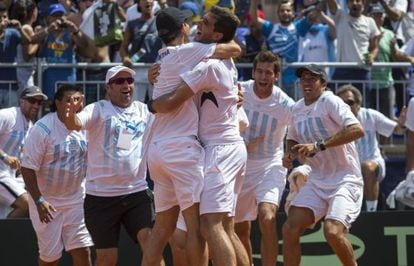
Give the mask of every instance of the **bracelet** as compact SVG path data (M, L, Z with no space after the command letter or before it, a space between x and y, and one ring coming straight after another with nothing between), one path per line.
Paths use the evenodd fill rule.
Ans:
M4 162L8 156L8 154L7 153L3 153L0 155L0 159Z
M49 34L49 32L48 27L45 27L44 30L45 33L48 34Z
M35 202L35 203L37 206L41 204L41 203L45 201L44 197L41 195Z

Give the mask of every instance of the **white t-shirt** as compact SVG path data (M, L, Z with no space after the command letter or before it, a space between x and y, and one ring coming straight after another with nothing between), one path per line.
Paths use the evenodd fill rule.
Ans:
M86 193L98 196L116 196L128 194L144 190L147 188L146 175L146 165L143 161L144 153L145 134L151 117L146 105L138 101L134 101L128 108L122 108L115 106L109 101L105 100L100 101L86 106L78 115L82 125L82 129L87 130L88 148L88 158L86 178ZM130 139L122 143L121 139Z
M36 173L38 186L41 192L52 205L59 207L82 203L84 195L84 181L86 172L87 146L86 135L84 131L71 131L58 119L57 114L54 112L48 114L38 121L30 131L26 140L25 148L31 151L24 154L22 161L22 166L34 170Z
M313 143L320 139L325 139L337 133L349 125L358 124L360 123L351 111L349 106L344 103L342 99L336 96L330 91L325 91L317 101L307 106L302 98L295 104L292 109L291 125L288 129L287 140L293 140L299 143ZM308 158L307 164L313 169L307 181L313 183L318 187L325 189L333 189L345 182L351 182L359 184L363 183L357 151L354 142L343 145L328 148L324 151L320 151L313 157Z
M33 125L33 123L25 118L21 111L19 107L9 107L11 108L0 109L0 148L6 153L10 156L16 157L20 159L22 156L22 150L24 145L24 141L28 131ZM16 173L16 170L13 170L0 159L0 179L7 177L15 177Z
M407 114L407 118L406 120L405 125L409 130L414 131L414 98L411 98L411 99L408 105Z
M347 13L340 9L339 8L334 17L336 25L337 39L337 62L356 62L363 65L364 55L366 52L367 54L370 40L375 36L381 35L377 27L373 18L362 15L356 19Z
M232 60L228 60L206 59L201 62L192 70L181 75L182 78L189 86L197 96L197 103L200 118L198 135L203 145L209 145L233 143L238 141L242 141L239 131L237 109L237 103L238 99L237 90L237 70Z
M388 137L392 134L397 123L376 110L364 108L360 108L359 112L357 117L365 131L365 135L361 138L356 141L356 145L361 163L367 160L374 160L378 158L382 158L377 139L377 133L386 137Z
M194 42L176 46L170 46L160 49L159 54L161 69L153 90L153 99L172 91L178 87L182 81L180 74L191 70L204 58L212 56L215 50L216 44L205 44ZM155 115L154 123L152 129L153 132L152 139L154 141L162 140L185 136L197 136L198 132L198 112L194 100L190 99L183 104L178 108L172 112L163 114L160 113Z
M264 139L257 146L254 152L249 153L247 158L256 160L269 159L280 164L281 164L283 155L283 141L289 121L290 112L294 102L290 97L277 86L273 86L273 92L269 97L262 99L257 96L254 91L254 80L245 81L240 83L244 96L243 106L249 121L249 128L245 131L241 133L247 145L253 138L264 136Z

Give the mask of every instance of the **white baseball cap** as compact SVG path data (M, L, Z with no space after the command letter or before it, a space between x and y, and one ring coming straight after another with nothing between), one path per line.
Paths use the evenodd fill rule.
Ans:
M111 67L107 72L106 74L105 83L108 84L110 80L120 72L124 71L129 73L134 77L136 73L135 71L127 67L122 65L118 65L118 66Z

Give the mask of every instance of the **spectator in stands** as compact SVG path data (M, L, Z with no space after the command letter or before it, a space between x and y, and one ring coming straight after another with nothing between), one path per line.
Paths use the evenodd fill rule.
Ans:
M34 76L36 60L36 55L39 48L39 44L32 44L25 41L25 35L30 36L34 34L33 24L37 21L38 16L38 12L36 3L32 0L19 0L14 3L12 7L12 13L17 20L19 20L22 26L21 31L23 39L22 43L18 45L17 49L16 62L19 63L30 63L32 66L24 67L20 67L16 68L18 85L20 92L26 87L34 85Z
M73 265L92 265L89 247L94 245L85 224L83 209L84 187L84 180L86 171L87 149L86 135L84 131L68 131L64 125L66 110L66 103L72 98L76 101L82 100L80 88L70 85L60 85L55 95L51 112L39 120L30 131L26 140L25 149L31 151L23 154L21 171L28 191L30 195L29 200L30 218L37 236L39 252L39 265L57 265L64 249L72 255Z
M41 45L39 57L44 58L49 63L67 63L71 64L76 63L75 52L82 56L89 58L94 56L95 51L93 41L83 33L73 22L66 19L64 7L60 4L53 4L48 8L47 22L47 26L40 31L31 36L29 42L32 43L40 43ZM45 89L46 95L53 96L58 83L63 83L76 82L76 77L75 68L71 67L67 68L55 68L51 67L43 72L43 78L42 83Z
M242 55L236 60L240 63L252 63L257 54L263 50L266 50L266 44L265 39L261 32L261 28L258 27L256 23L253 23L249 12L246 17L248 28L247 32L243 35L238 37L238 42L242 49ZM242 68L239 72L239 77L242 77L243 80L247 80L251 79L252 75L252 68ZM262 10L258 9L258 18L264 19L264 14Z
M337 94L344 102L350 106L351 110L361 124L365 131L365 136L355 141L358 152L359 158L361 165L361 169L364 180L364 195L367 212L373 212L377 210L378 200L380 191L379 187L381 182L385 177L386 169L385 161L380 150L377 138L377 134L387 137L390 137L393 133L400 134L404 133L404 128L406 113L405 107L401 112L397 122L388 118L381 113L373 109L365 108L361 107L362 100L362 96L358 89L351 85L344 85L338 89Z
M335 22L331 18L326 15L322 9L322 4L314 0L304 1L305 7L301 15L309 17L309 21L312 25L305 35L305 36L299 38L299 43L298 60L301 62L335 62L336 56L335 44L334 43L336 36Z
M21 41L20 26L21 28L20 22L16 20L9 20L8 13L6 6L0 1L0 63L14 63L17 55L17 48ZM18 100L16 68L14 67L7 67L3 68L0 68L0 81L4 82L6 83L0 83L0 108L4 108L12 106L16 106L18 104Z
M196 22L200 20L200 11L197 5L193 2L189 1L186 1L181 4L180 3L179 9L182 10L190 10L193 14L193 16L191 18L187 19L186 23L188 24L190 28L188 37L190 42L193 41L196 33L197 28L197 24Z
M374 67L371 71L371 76L370 99L369 101L370 107L379 111L389 118L394 116L395 93L393 76L392 75L392 67ZM383 7L378 3L370 4L368 11L369 14L374 20L381 33L379 39L377 56L375 58L374 62L389 62L393 61L391 50L392 50L391 46L394 45L392 41L395 37L393 32L383 27L385 16Z
M372 0L366 0L366 6L368 6L372 3L380 4L383 8L386 18L389 20L391 28L390 28L395 34L397 38L401 42L398 44L402 44L407 41L404 34L400 23L404 15L408 9L408 0L380 0L376 1Z
M155 62L158 55L158 51L162 46L162 42L158 36L155 21L155 17L152 11L153 5L154 4L153 0L140 0L139 5L142 14L140 18L128 22L124 35L124 39L121 45L120 52L123 64L130 67L136 62L149 63ZM136 69L136 75L135 80L139 89L135 98L143 103L152 97L152 86L148 83L147 76L147 69L141 67Z
M146 180L146 166L144 145L146 136L146 129L150 122L151 116L146 106L138 101L132 101L134 90L134 79L135 73L132 69L122 66L115 66L108 70L105 80L108 100L103 100L86 106L81 112L77 113L82 101L75 102L73 97L67 105L67 110L65 124L69 130L86 130L88 135L88 151L86 181L86 195L84 204L85 222L96 248L96 265L116 265L118 254L118 242L122 224L133 241L139 244L143 251L155 218L153 197Z
M408 69L408 80L409 78L406 88L406 92L410 97L414 96L414 38L413 36L401 49L401 51L398 50L395 45L392 45L392 49L393 57L400 61L405 61L410 62L412 66Z
M291 123L288 129L286 148L286 152L283 158L283 165L289 169L293 167L293 161L296 157L304 159L303 163L308 164L312 169L306 183L298 192L296 196L291 202L286 222L282 225L284 266L300 265L300 237L305 230L324 217L323 229L326 240L343 265L356 265L356 261L351 244L346 236L351 225L359 215L363 196L363 180L360 169L357 151L353 142L364 135L364 131L361 125L349 108L342 100L326 89L327 76L323 69L312 64L306 67L298 68L297 72L304 97L295 104L292 109Z
M299 19L301 20L294 21L294 10L293 3L288 0L282 0L277 10L280 23L273 24L269 21L258 18L257 9L258 0L251 0L250 11L252 19L252 23L256 24L261 30L265 37L268 47L268 49L281 58L283 67L283 62L289 63L298 62L298 40L299 36L304 36L309 29L310 25L306 17ZM282 88L289 96L293 98L295 94L295 84L296 78L294 72L294 68L287 68L283 69L281 77L282 81Z
M8 218L20 218L28 216L28 195L24 188L24 184L16 177L17 172L20 168L20 161L22 157L25 140L26 136L39 112L43 101L47 100L47 96L43 94L41 89L35 86L24 88L21 94L19 101L19 107L11 107L0 110L0 201L2 205L11 206L13 210L8 214Z
M407 158L406 165L406 172L408 173L412 171L414 171L414 98L411 98L411 99L408 105L407 113L407 117L405 125L407 128L407 134L406 153Z
M350 68L336 67L332 79L337 81L341 81L356 80L353 84L362 92L362 95L366 96L368 92L364 93L369 77L369 65L373 63L378 51L378 40L380 33L376 25L374 20L370 17L363 15L364 7L364 0L348 0L348 4L349 12L345 12L339 5L336 0L327 0L329 10L334 16L334 20L336 25L337 39L337 62L347 62L358 63L360 66L356 68ZM340 84L345 82L338 82Z

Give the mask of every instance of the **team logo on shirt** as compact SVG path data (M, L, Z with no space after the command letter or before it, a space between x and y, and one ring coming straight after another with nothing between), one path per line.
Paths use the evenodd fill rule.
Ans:
M214 105L218 108L218 103L216 98L213 92L209 91L211 92L204 92L201 97L201 101L200 108L206 100L211 100Z

